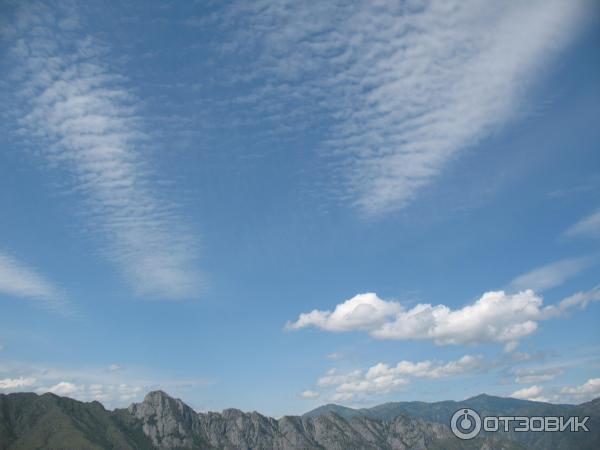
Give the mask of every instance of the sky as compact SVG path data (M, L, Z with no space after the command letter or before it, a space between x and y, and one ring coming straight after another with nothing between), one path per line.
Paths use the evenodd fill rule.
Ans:
M329 402L360 408L390 401L463 399L482 393L551 402L580 403L600 396L600 6L591 0L534 0L527 2L433 1L296 2L289 0L162 2L3 1L0 11L0 392L51 392L116 408L141 400L149 390L162 389L202 411L233 407L272 415L299 414Z

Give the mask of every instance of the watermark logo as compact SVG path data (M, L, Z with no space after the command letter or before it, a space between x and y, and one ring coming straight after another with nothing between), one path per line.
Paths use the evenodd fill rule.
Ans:
M451 428L454 435L461 439L466 440L471 439L477 436L481 430L482 421L478 413L471 409L467 408L458 410L454 413L451 419Z
M586 432L590 432L586 424L590 416L583 417L541 416L486 416L482 418L479 413L472 409L468 408L463 408L456 411L451 418L451 429L454 435L459 438L465 440L473 439L480 433L482 429L487 432L507 431L520 432L561 432L566 431L577 432L581 431Z

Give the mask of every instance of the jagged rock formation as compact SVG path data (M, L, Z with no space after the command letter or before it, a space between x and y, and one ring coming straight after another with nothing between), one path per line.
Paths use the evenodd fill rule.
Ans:
M500 443L490 440L477 440L465 445L454 437L447 426L401 415L389 420L378 420L363 416L346 419L332 412L314 417L286 416L278 420L264 416L256 412L245 413L236 409L228 409L220 413L211 412L197 414L180 400L173 399L163 392L155 391L147 395L143 402L129 406L129 412L142 422L144 433L151 438L154 445L161 449L184 448L211 448L227 450L248 449L289 450L321 449L334 450L412 450L465 448L480 449L516 449L521 447L509 442Z
M426 420L423 416L443 417L454 405L425 403L393 404L382 405L371 410L352 410L330 404L303 416L286 416L278 420L253 412L247 413L234 409L228 409L221 412L197 413L182 401L171 397L161 391L149 392L142 403L132 404L129 408L108 411L98 402L85 403L51 394L38 395L31 393L0 395L0 450L42 449L47 450L70 449L168 450L173 449L244 450L472 450L564 449L593 450L600 448L598 420L600 408L600 399L577 406L569 405L553 405L487 396L480 396L473 399L489 412L544 412L544 408L554 413L564 408L565 413L592 416L591 431L587 433L523 433L520 443L514 441L510 435L490 434L468 441L461 441L452 435L444 421ZM407 409L412 409L413 414L406 414Z
M160 391L154 391L147 394L143 402L130 405L128 409L129 413L142 421L142 428L145 435L149 437L155 446L161 448L196 448L207 443L202 439L197 415L195 411L179 399L175 399Z

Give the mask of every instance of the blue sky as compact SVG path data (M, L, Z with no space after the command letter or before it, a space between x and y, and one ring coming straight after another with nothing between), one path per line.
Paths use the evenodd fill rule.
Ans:
M531 1L526 4L466 2L258 2L3 2L1 6L0 261L0 391L53 392L116 407L139 401L147 390L161 388L186 400L199 411L233 407L276 415L301 413L328 401L358 407L393 400L462 399L482 392L557 402L581 402L600 395L599 313L600 287L600 129L600 21L598 6L590 1Z

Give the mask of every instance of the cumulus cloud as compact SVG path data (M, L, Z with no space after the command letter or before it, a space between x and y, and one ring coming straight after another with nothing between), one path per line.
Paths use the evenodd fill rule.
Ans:
M600 378L590 378L583 384L576 386L551 386L547 388L543 388L536 384L532 386L515 391L510 396L516 398L528 400L546 402L551 401L557 403L582 403L600 397Z
M600 237L600 211L597 211L582 219L567 229L563 234L567 237L580 237L595 238Z
M388 393L408 385L413 378L430 379L437 379L471 373L483 368L483 359L479 356L466 355L456 361L444 362L426 360L421 362L401 361L393 366L383 363L379 363L365 370L359 369L346 372L341 372L334 368L329 370L317 380L317 386L324 388L334 388L334 392L331 397L331 401L345 401L354 400L357 396L378 395Z
M379 329L373 330L372 335L384 339L431 339L440 344L458 344L488 342L505 342L517 340L534 332L537 328L537 324L533 319L539 318L542 299L529 290L513 295L509 295L502 291L488 292L473 304L454 311L445 305L420 304L395 316L394 320L386 323Z
M533 270L514 279L510 284L510 287L518 291L526 289L531 289L537 292L540 292L562 284L569 279L577 275L590 266L592 262L591 258L582 257L584 258L570 258L555 262Z
M5 252L0 251L0 294L35 300L43 303L47 307L65 312L66 303L63 293L59 288L33 268L28 266Z
M565 387L560 390L562 395L572 399L580 402L590 400L595 398L600 397L600 378L590 378L583 384L579 386L571 387Z
M578 293L564 299L556 305L543 307L543 299L531 290L526 290L512 295L501 291L488 292L472 304L454 310L444 305L418 304L409 309L404 308L399 302L382 300L374 293L358 295L336 306L333 312L329 311L315 310L300 315L297 321L286 323L286 329L295 330L312 326L328 331L364 331L379 339L416 340L433 340L437 345L495 342L503 343L508 346L507 350L514 350L518 340L537 331L539 321L562 315L573 307L585 308L589 302L600 300L600 286L589 291Z
M415 363L408 361L401 361L395 367L390 367L386 364L380 363L372 367L367 371L366 378L369 379L390 375L401 375L414 377L435 379L453 375L456 375L471 371L481 367L482 363L482 358L469 355L465 355L457 361L453 361L443 364L430 361L426 361Z
M240 74L238 78L262 82L247 98L268 115L287 118L293 127L304 117L325 117L331 125L328 136L322 146L325 153L337 159L344 197L367 215L385 214L406 206L460 154L524 111L525 89L539 78L554 56L576 36L585 12L585 1L541 0L482 6L476 1L422 2L399 3L390 1L341 3L321 2L300 3L289 0L277 4L264 0L245 4L233 3L231 14L224 16L239 33L231 38L238 50L247 49L256 60L255 70Z
M387 393L409 384L409 379L391 375L381 376L370 379L363 379L356 381L346 383L339 385L336 389L336 393L345 395L348 398L352 398L357 394L370 394L379 395Z
M314 310L308 313L302 313L296 322L287 324L285 328L293 330L303 328L310 325L316 326L331 331L368 330L382 326L390 315L394 315L402 310L402 306L398 303L385 301L378 298L376 294L372 293L360 294L336 306L333 312Z
M143 296L173 299L193 296L198 292L200 276L195 267L197 243L181 216L179 207L158 189L160 179L148 151L151 136L141 111L140 101L133 95L126 79L112 70L104 44L86 33L74 10L66 4L48 6L40 2L23 4L14 26L5 26L3 38L12 45L9 52L16 92L11 110L16 116L21 139L39 150L40 162L61 171L68 185L84 202L81 206L85 226L102 246L102 254L117 267L136 292ZM63 19L71 19L66 27Z
M510 397L525 400L544 402L546 402L549 400L547 398L540 395L544 389L542 387L535 385L528 388L524 388L516 391L511 394Z
M304 390L300 395L301 398L308 399L314 399L319 397L320 395L320 393L316 391L308 390Z

